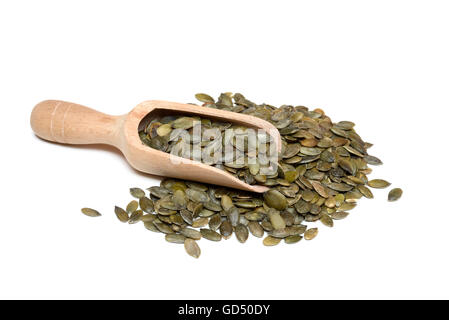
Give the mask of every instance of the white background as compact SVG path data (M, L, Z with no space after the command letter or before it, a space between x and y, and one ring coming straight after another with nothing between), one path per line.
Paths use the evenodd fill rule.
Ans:
M76 1L2 1L0 5L0 93L2 149L0 187L2 204L0 208L0 298L69 298L208 299L419 298L449 298L449 256L448 168L449 8L446 1ZM261 244L261 239L251 238L243 246L235 238L217 243L200 240L202 256L197 260L185 254L183 246L166 243L163 236L146 231L142 225L123 225L114 217L113 205L125 206L130 199L128 186L151 187L160 181L138 173L129 167L120 154L108 148L74 147L47 143L34 136L29 125L29 115L34 105L43 99L61 99L86 105L111 114L125 114L141 101L155 99L192 103L196 92L205 92L215 96L224 91L241 92L254 101L280 105L285 103L323 108L334 121L354 120L362 137L376 145L370 151L383 160L384 166L374 167L373 178L385 178L404 190L403 198L394 204L386 202L387 190L375 190L375 200L362 200L346 220L338 221L333 229L320 228L320 235L313 241L267 248ZM83 206L95 207L104 214L101 218L89 218L79 212Z

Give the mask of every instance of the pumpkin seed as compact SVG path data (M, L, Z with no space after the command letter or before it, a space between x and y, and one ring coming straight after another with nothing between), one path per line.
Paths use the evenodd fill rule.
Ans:
M237 240L241 243L243 243L247 241L249 235L248 228L243 224L239 223L235 228L235 232Z
M398 188L395 188L391 190L388 195L388 201L393 202L391 201L396 201L401 197L403 192L402 189Z
M300 235L292 235L290 236L286 236L288 237L284 238L284 242L287 244L293 244L298 242L304 238Z
M209 227L210 229L215 231L216 230L219 228L222 222L222 218L221 218L220 214L217 214L215 215L209 219Z
M167 224L162 222L154 221L153 223L160 232L168 234L174 233L174 232L171 227Z
M222 195L221 200L221 205L223 209L223 210L228 211L233 207L232 198L227 195Z
M220 241L222 237L220 234L212 230L208 229L200 229L200 234L201 232L202 237L208 240L215 241Z
M126 212L129 214L130 214L137 210L139 205L137 201L133 200L130 202L129 202L126 208Z
M102 215L97 211L97 210L89 208L82 208L81 211L84 215L91 217L98 217Z
M268 216L270 220L271 224L275 230L278 229L284 229L286 226L284 219L281 216L279 212L273 209L270 209L268 212Z
M219 228L220 233L223 237L223 238L227 239L232 235L233 229L231 223L227 220L226 220L222 222Z
M201 253L200 247L198 245L195 240L188 238L186 238L184 242L184 246L186 253L195 258L199 258L199 257Z
M141 210L137 210L133 212L129 217L128 223L130 224L134 224L140 221L143 215L143 211ZM123 212L127 213L124 211L123 211Z
M375 179L368 181L367 185L373 188L385 188L391 185L388 181L380 179Z
M172 197L172 201L176 209L181 209L186 208L188 199L184 191L179 189L177 190L175 190Z
M207 103L215 103L215 100L210 96L206 94L202 93L197 93L199 94L195 94L196 99L202 102Z
M159 229L154 225L153 221L151 222L145 222L144 225L146 229L151 231L153 232L160 233Z
M319 182L315 181L310 181L310 182L317 193L321 196L325 198L327 198L329 197L328 193L324 187Z
M192 128L194 123L195 119L191 117L180 117L173 121L172 126L173 128L178 129L188 129Z
M287 206L287 201L284 195L279 192L279 191L272 189L264 193L264 200L267 205L272 208L274 208L278 210L284 210Z
M186 237L180 234L166 234L165 236L165 240L168 242L172 243L183 244L185 242L186 238Z
M129 221L129 216L127 212L123 209L117 206L116 205L114 210L116 215L119 220L120 221L124 223Z
M344 211L338 211L330 213L329 214L329 215L332 219L337 220L341 220L345 218L349 215L349 213Z
M193 221L192 226L194 228L200 228L205 226L208 225L209 219L205 217L201 217L203 218L195 219L197 220Z
M195 189L190 188L186 190L186 195L191 201L198 202L205 202L209 199L207 195L204 191L195 190Z
M186 237L189 238L196 240L200 240L201 238L201 233L198 231L194 229L190 228L184 228L180 230L180 234L181 234Z
M130 194L134 197L139 199L145 196L145 192L142 189L138 188L130 188Z
M328 227L333 227L334 223L333 224L333 219L328 215L327 214L323 214L322 216L321 214L320 220L322 224Z
M250 221L247 226L252 235L259 238L263 237L264 233L264 231L260 224L258 222L254 221Z
M154 211L154 205L153 201L148 198L144 196L139 199L139 205L142 210L147 213L153 213Z
M304 239L307 240L311 240L317 236L318 232L318 228L309 228L311 229L307 229L304 234Z
M234 228L238 223L240 214L238 209L236 207L232 207L227 213L227 216L229 221Z
M279 244L282 239L281 238L277 238L270 236L266 236L268 237L264 238L263 243L266 246L274 246L278 244Z
M373 194L372 194L371 190L369 190L366 186L362 185L358 185L357 188L360 193L367 198L371 199L373 198Z
M159 126L156 131L158 135L159 136L163 137L170 134L172 132L172 128L171 124L164 124L160 126Z

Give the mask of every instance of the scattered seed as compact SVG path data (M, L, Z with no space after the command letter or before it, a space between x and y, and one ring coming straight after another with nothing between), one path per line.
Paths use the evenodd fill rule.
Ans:
M96 210L89 208L82 208L81 211L84 215L91 217L98 217L102 215Z
M184 246L186 253L195 258L199 258L199 257L201 253L200 247L198 245L195 240L187 238L186 238L184 242Z
M142 189L138 188L130 188L130 194L134 197L139 199L145 196L145 192Z
M127 212L123 209L117 206L115 206L114 211L116 215L119 220L120 221L124 223L129 221L129 216Z
M391 201L396 201L401 197L403 192L402 189L398 188L395 188L391 190L388 195L388 201L393 202Z
M132 201L127 205L126 210L127 213L130 214L137 210L139 205L137 201L134 200Z

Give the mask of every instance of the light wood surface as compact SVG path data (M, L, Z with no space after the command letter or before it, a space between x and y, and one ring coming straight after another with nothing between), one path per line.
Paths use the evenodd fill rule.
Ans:
M46 140L56 142L68 144L106 144L114 146L122 152L131 166L140 171L155 175L185 179L220 185L255 192L264 192L268 189L263 186L249 185L220 169L199 162L177 157L167 153L153 149L143 144L140 139L138 133L139 124L149 113L154 114L161 112L176 112L194 115L237 123L250 127L263 129L274 137L279 151L281 147L281 138L276 128L268 122L258 118L242 114L187 104L154 100L142 102L126 115L118 116L113 116L102 113L81 105L63 101L53 100L46 100L36 105L31 114L31 126L36 135ZM173 163L170 157L175 157L179 163Z

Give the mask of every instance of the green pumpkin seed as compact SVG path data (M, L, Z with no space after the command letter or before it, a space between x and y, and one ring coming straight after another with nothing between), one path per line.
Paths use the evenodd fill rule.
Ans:
M154 205L153 201L148 198L144 196L139 199L139 205L142 210L147 213L153 213L154 211Z
M366 186L362 185L358 185L357 188L360 193L367 198L371 199L373 198L373 194L372 194L371 190L369 190Z
M183 244L185 242L186 238L186 237L180 234L166 234L165 237L165 239L167 242L179 244Z
M187 238L186 238L184 242L184 246L186 253L195 258L199 258L201 252L200 248L196 242L197 241Z
M154 196L158 198L162 198L170 194L170 191L162 187L160 187L154 186L147 189L149 190L151 195Z
M341 203L338 207L338 210L336 211L347 211L351 210L355 208L357 204L356 203L352 203L345 202Z
M145 192L142 189L138 188L130 188L130 194L134 197L139 199L145 196Z
M129 202L126 208L126 212L129 214L130 214L137 210L139 205L140 204L136 201L134 200L130 202Z
M164 124L160 126L159 126L156 131L159 137L160 136L165 136L169 135L172 131L172 127L171 124Z
M328 215L327 214L323 214L322 216L321 214L320 220L322 224L328 227L333 227L334 223L332 218Z
M175 233L174 232L171 227L168 224L161 222L154 221L153 223L160 232L168 234L173 233Z
M388 201L393 202L391 201L396 201L401 197L403 192L402 189L398 188L395 188L391 190L388 195Z
M233 203L231 197L230 197L227 195L223 195L221 198L221 205L223 209L223 210L228 211L233 207Z
M349 215L349 213L344 211L338 211L330 213L329 214L329 215L332 219L337 220L341 220L345 218Z
M274 246L278 244L279 244L282 239L281 238L277 238L270 236L266 236L268 237L264 238L263 243L266 246Z
M183 209L183 210L180 211L180 214L182 218L187 224L191 225L193 222L193 216L191 212Z
M391 185L388 181L380 179L375 179L368 181L367 185L373 188L385 188Z
M203 218L195 219L197 220L193 221L192 226L194 228L200 228L205 226L208 225L209 219L205 217L201 217Z
M240 215L239 211L236 207L232 207L227 213L227 217L232 226L235 227L238 223Z
M240 223L235 227L235 232L237 240L241 243L243 243L247 241L249 235L248 228L244 225Z
M200 232L203 238L204 238L211 241L220 241L222 237L220 234L212 230L208 229L200 229Z
M116 205L114 210L116 215L119 220L120 221L124 223L129 221L129 216L127 212L123 209L117 206Z
M140 221L143 216L143 211L141 210L137 210L133 212L129 217L128 223L130 224L134 224ZM124 211L123 211L123 212L127 213Z
M318 228L310 228L309 230L308 228L304 234L304 239L307 240L311 240L315 238L317 236L318 232Z
M328 193L323 185L316 181L310 181L310 182L317 193L324 198L328 198L329 197Z
M151 222L145 222L144 225L146 229L151 231L153 232L160 233L159 229L155 226L153 221Z
M368 155L364 157L364 159L368 164L373 165L381 165L382 163L383 162L379 159L373 156L369 155Z
M194 123L195 119L191 117L180 117L173 122L172 126L176 129L188 129L192 128Z
M293 244L298 242L304 238L300 235L292 235L290 236L289 236L285 238L284 237L284 242L287 244Z
M209 197L207 195L204 191L195 190L195 189L190 188L186 190L186 195L191 201L196 202L204 202L208 201Z
M209 219L209 227L210 229L215 231L216 230L219 228L222 222L222 219L220 215L218 214L215 215Z
M327 187L336 191L344 192L349 191L354 188L353 187L353 186L348 185L343 183L337 183L331 182L333 183L329 183L326 185Z
M250 221L247 226L252 235L259 238L263 237L264 233L264 231L260 224L258 222L254 221Z
M220 233L223 237L223 238L227 239L232 235L233 229L231 223L227 220L222 222L219 228Z
M172 197L172 201L176 209L182 209L186 208L188 199L184 191L179 189L177 190L175 190Z
M148 222L153 222L157 217L156 215L152 214L146 214L148 215L143 215L140 220L145 223Z
M264 200L267 205L272 208L274 208L278 210L284 210L287 206L287 201L284 195L282 195L279 191L271 189L265 193L264 194Z
M279 212L273 209L270 209L268 212L268 216L270 220L271 224L275 230L278 229L284 229L286 226L284 219L281 216Z
M189 238L196 240L200 240L201 238L201 233L198 231L194 229L190 228L184 228L180 230L180 234L188 238Z
M196 99L202 102L207 103L215 103L215 100L210 96L206 94L202 93L197 93L199 94L195 94Z
M81 211L84 215L91 217L98 217L102 215L96 210L89 208L82 208Z

